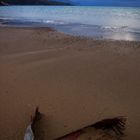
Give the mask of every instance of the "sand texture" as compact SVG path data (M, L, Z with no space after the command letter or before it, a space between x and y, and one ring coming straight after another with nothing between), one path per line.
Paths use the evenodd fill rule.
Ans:
M53 139L67 134L81 128L92 124L105 118L120 116L127 116L127 122L124 140L140 140L140 58L140 42L118 41L114 41L108 40L104 41L87 38L70 36L52 30L47 28L0 28L0 140L23 140L26 127L30 121L30 116L38 105L40 111L43 115L38 131L41 140L53 140ZM95 137L101 132L97 132ZM98 137L94 139L97 140Z

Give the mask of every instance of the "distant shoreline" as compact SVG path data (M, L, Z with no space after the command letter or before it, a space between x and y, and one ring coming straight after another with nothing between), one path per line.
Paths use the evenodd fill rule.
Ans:
M126 8L140 8L140 6L134 5L136 6L131 6L123 5L125 6L120 5L116 6L118 5L78 5L74 4L76 5L70 4L49 4L51 5L47 4L7 4L9 3L2 4L1 2L0 7L3 6L63 6L61 7L66 6L70 6L77 7L75 6L82 7L84 6L89 7L114 7L118 8L116 7L120 8L118 7L123 8L121 7Z

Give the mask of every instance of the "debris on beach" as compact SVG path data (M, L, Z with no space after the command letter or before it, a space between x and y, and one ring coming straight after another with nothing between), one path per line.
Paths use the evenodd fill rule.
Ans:
M85 127L81 129L66 135L56 139L54 140L121 140L124 135L125 126L126 122L126 117L114 117L116 118L111 118L102 120L91 125ZM36 125L37 123L41 118L41 113L39 112L39 108L37 107L35 111L35 113L31 118L30 124L27 126L24 138L24 140L32 140L37 139L34 137L36 137L35 133L38 132Z
M29 125L27 126L24 137L24 140L34 140L35 134L34 135L35 130L35 126L38 121L39 119L40 121L41 115L40 111L39 113L39 109L40 108L36 107L35 113L32 117L31 115L31 120Z
M55 140L121 140L122 136L124 136L124 132L125 128L126 118L124 117L114 117L116 118L105 119L98 122L92 125L88 126L76 131L66 135Z

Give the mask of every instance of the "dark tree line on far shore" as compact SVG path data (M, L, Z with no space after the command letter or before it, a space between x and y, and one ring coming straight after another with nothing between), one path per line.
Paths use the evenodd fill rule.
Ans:
M71 3L69 1L65 2L60 2L53 0L0 0L0 4L1 6L16 5L71 5Z

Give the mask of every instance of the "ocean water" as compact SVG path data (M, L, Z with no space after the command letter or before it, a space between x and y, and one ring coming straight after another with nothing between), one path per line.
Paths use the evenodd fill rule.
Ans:
M84 36L89 37L93 37L99 39L104 39L127 40L131 40L129 41L135 40L140 41L140 8L120 7L104 7L84 6L3 6L5 7L0 7L0 26L25 27L45 27L47 26L52 27L61 32L67 33L68 34Z

